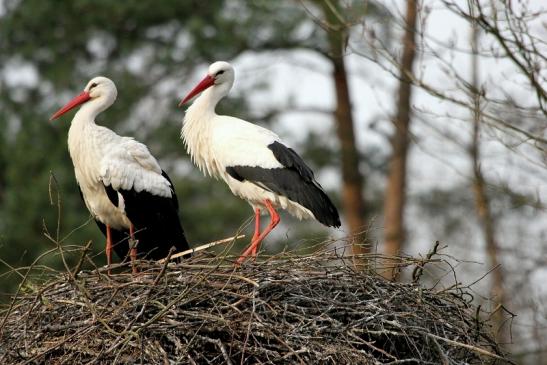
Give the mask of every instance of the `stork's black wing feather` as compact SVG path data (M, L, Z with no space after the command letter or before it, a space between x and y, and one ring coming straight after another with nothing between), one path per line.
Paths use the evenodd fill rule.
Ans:
M278 142L274 142L267 147L273 152L275 158L285 167L281 168L263 168L259 166L246 166L242 165L230 166L226 168L227 173L235 179L239 181L249 181L264 189L286 197L310 210L318 221L328 226L340 227L340 219L337 209L319 184L315 181L313 172L295 151Z
M125 213L134 226L136 239L138 240L137 250L139 256L155 260L163 258L167 256L171 248L174 247L176 252L181 252L190 248L180 222L179 213L178 209L179 205L177 197L172 186L172 197L166 197L158 196L146 191L126 190L121 189L117 191L122 195L124 201ZM162 170L162 174L168 181L172 182L166 173Z
M275 158L284 166L289 169L292 169L297 171L301 177L303 179L308 182L314 181L314 174L312 170L307 165L301 157L291 148L287 147L281 143L276 141L267 147L273 152Z
M118 193L111 185L104 185L104 186L107 196L114 206L118 207L119 202L119 198Z
M166 178L170 184L171 186L172 200L174 204L177 211L179 211L179 204L174 187L174 185L171 180L170 178L165 171L162 170L162 176Z

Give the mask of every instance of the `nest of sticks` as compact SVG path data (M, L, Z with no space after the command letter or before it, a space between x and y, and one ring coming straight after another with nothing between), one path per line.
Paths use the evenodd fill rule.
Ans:
M166 364L293 364L481 364L506 363L491 333L489 324L481 319L461 288L440 290L426 289L417 282L407 283L391 282L363 267L357 272L349 258L340 256L338 250L323 250L306 256L297 256L285 253L235 267L231 259L202 253L180 263L139 262L139 274L134 275L126 270L111 275L103 268L87 271L74 270L56 274L24 295L20 294L2 314L0 321L0 363L99 364L161 363ZM406 259L422 268L424 263Z

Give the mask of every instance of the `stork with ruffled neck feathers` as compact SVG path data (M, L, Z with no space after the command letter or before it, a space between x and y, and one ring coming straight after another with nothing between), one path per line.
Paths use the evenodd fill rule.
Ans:
M166 257L173 246L177 252L187 250L189 246L180 223L178 209L178 202L172 182L145 145L131 138L119 136L109 129L95 123L96 116L113 104L117 96L116 85L107 77L94 77L86 86L83 92L74 98L52 116L50 120L56 119L77 106L81 106L72 121L68 136L68 146L81 196L102 232L106 235L106 254L109 267L113 249L122 260L129 254L133 264L137 257L149 259L160 259Z
M255 231L249 246L237 261L241 263L248 255L256 256L261 242L281 221L276 209L283 209L299 219L314 219L327 226L340 227L340 219L336 208L320 185L315 179L312 171L294 150L286 146L276 134L267 129L237 118L216 114L215 109L218 102L228 94L234 82L234 69L229 63L220 61L211 64L205 77L181 102L179 106L183 105L196 95L201 94L186 111L182 128L182 138L193 161L205 174L224 180L234 194L249 202L255 212ZM263 209L268 211L271 221L261 233L260 216Z

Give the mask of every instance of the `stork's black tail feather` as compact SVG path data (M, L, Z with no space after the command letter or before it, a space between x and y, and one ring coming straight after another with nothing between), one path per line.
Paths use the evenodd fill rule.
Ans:
M313 171L309 167L304 161L293 149L286 146L278 141L276 141L268 145L274 156L286 169L270 169L268 180L270 185L273 185L273 190L284 195L310 210L318 221L327 226L340 227L341 223L337 209L319 184L315 180Z
M327 226L336 227L340 227L341 223L338 211L328 196L321 187L314 184L308 184L310 185L297 194L296 201L311 211L319 222Z
M123 190L119 190L124 199L126 215L133 224L135 228L135 236L138 241L137 249L139 257L149 259L157 260L166 257L173 246L176 252L181 252L190 248L179 219L177 198L175 194L170 198L156 196L144 191L139 192Z

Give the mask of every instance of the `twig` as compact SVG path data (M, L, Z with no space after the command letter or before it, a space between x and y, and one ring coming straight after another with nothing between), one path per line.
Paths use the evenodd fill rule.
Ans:
M238 235L232 237L215 241L205 244L202 245L195 248L189 249L179 253L172 255L170 259L169 260L175 259L186 255L191 254L222 244L231 242L245 237L245 235ZM157 263L163 263L169 259L165 258L157 261L159 262Z
M423 269L426 264L431 261L431 259L437 252L440 244L441 243L437 240L434 245L434 246L426 256L426 258L420 262L418 264L415 268L412 274L413 282L418 282L421 277L423 273Z
M220 349L224 359L225 363L229 365L233 365L233 364L226 349L226 348L220 339L212 339L208 337L203 336L199 336L197 337L207 342L214 344Z
M500 360L503 360L508 361L507 359L498 355L481 348L471 345L452 340L439 336L430 333L426 333L425 335L430 338L440 340L450 344L454 346L462 347L478 353L487 356Z
M89 251L90 247L91 247L92 241L90 240L83 249L81 257L72 273L72 275L75 279L76 278L82 266L88 251Z

